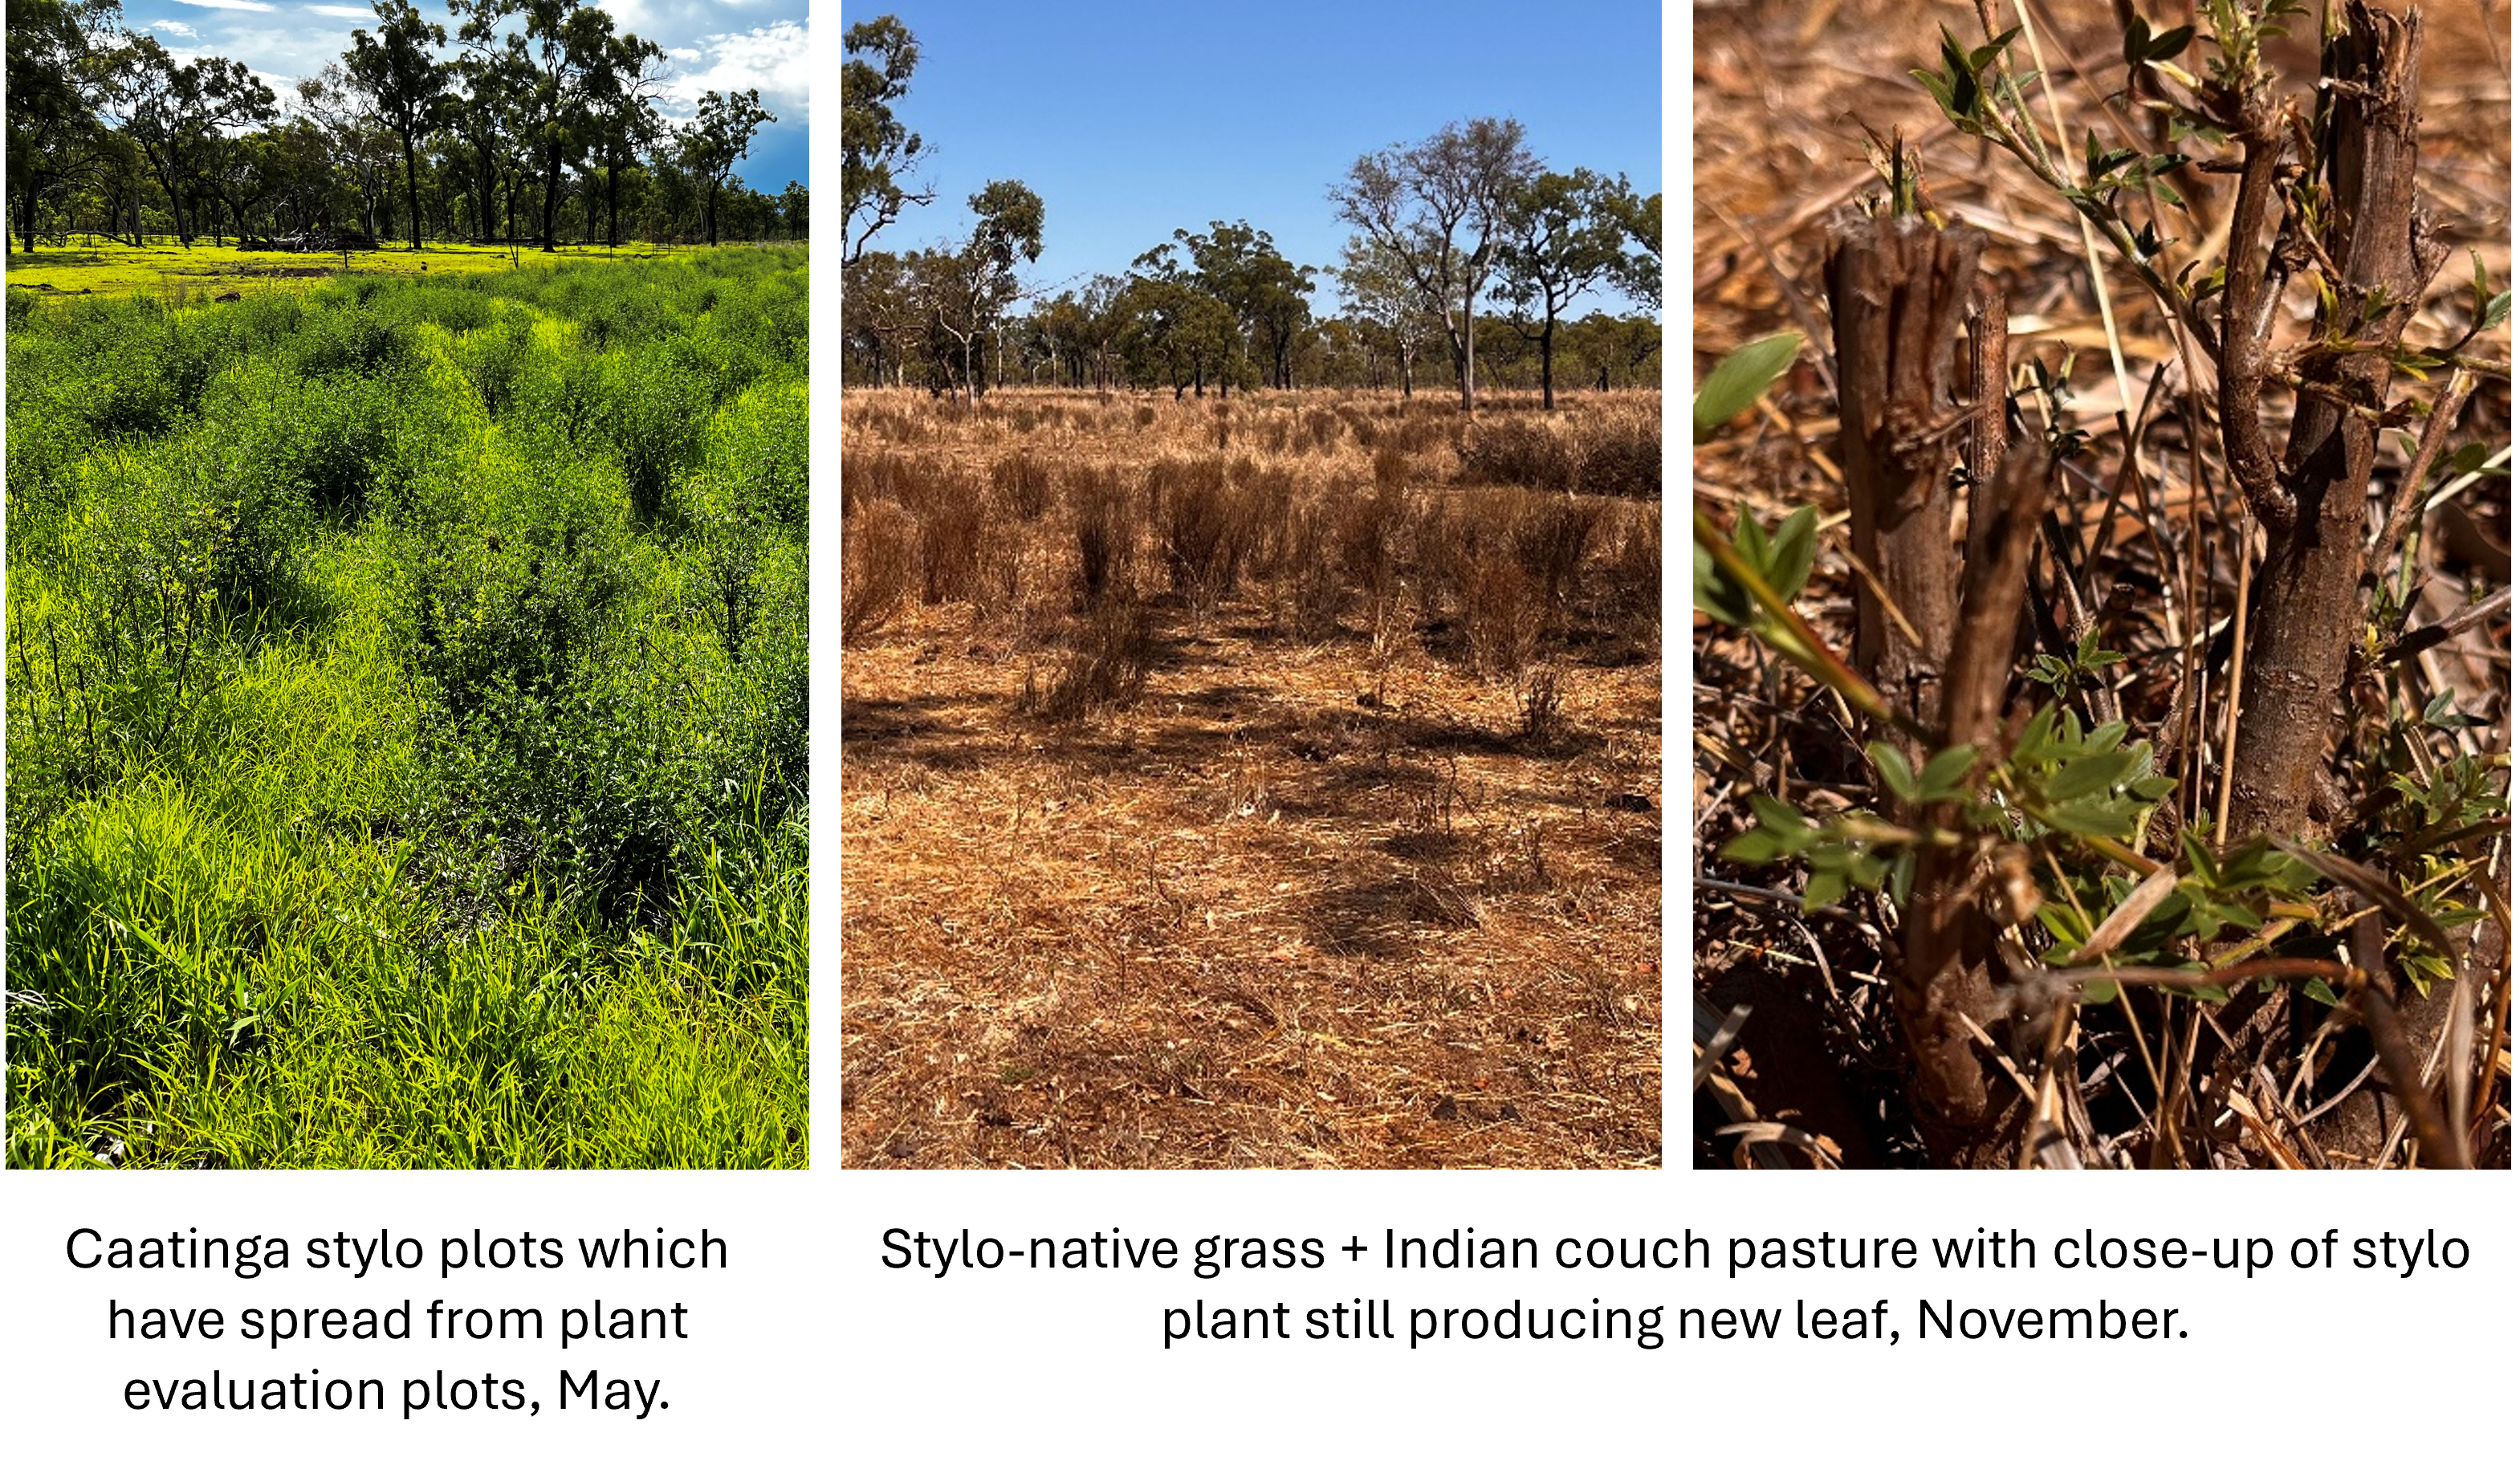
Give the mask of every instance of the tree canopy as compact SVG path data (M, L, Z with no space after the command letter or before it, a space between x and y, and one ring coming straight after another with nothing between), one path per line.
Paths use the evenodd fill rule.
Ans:
M166 231L188 247L197 236L336 241L368 247L392 229L416 248L437 238L532 238L549 250L568 236L618 243L628 229L652 239L803 236L809 208L802 179L779 191L755 191L735 174L763 126L777 121L754 91L710 94L692 122L677 128L658 114L671 63L655 42L617 29L612 14L584 0L445 0L443 22L427 12L440 0L372 0L374 23L354 28L344 53L278 90L234 57L170 52L146 29L126 29L119 0L8 0L8 198L12 241L32 251L54 231L129 237Z

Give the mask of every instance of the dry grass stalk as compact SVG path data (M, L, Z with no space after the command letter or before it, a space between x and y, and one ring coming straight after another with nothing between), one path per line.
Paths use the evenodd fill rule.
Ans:
M1365 394L1236 397L1224 412L1070 392L1009 392L955 412L895 392L853 392L842 408L919 444L910 462L884 461L850 520L903 527L928 479L989 482L981 556L1015 564L1012 614L974 616L955 601L903 604L887 635L850 642L843 657L844 1160L856 1165L1311 1166L1650 1166L1659 1160L1658 753L1655 505L1461 484L1450 412ZM1574 451L1657 417L1652 401L1578 402L1561 430ZM1039 517L1021 511L1021 414L1063 436ZM1538 413L1533 399L1488 402L1492 420Z

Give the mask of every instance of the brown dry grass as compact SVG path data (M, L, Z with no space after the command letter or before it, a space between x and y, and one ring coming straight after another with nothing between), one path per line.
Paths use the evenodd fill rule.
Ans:
M903 392L853 391L843 400L844 540L870 527L894 544L906 513L955 565L944 575L893 566L904 602L843 646L842 1160L849 1165L943 1167L1639 1167L1660 1163L1659 501L1564 490L1658 488L1659 397L1586 398L1553 421L1509 397L1465 429L1439 402L1311 391L1209 401L1004 390L972 411Z

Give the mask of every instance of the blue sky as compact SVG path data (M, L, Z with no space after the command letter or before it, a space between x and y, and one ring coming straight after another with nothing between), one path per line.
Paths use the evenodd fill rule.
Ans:
M807 178L807 115L811 75L807 0L617 0L601 6L613 17L616 30L635 33L665 48L673 65L661 111L685 121L702 92L757 88L780 123L764 127L738 172L757 188L776 193L791 178ZM373 10L365 3L306 3L302 0L123 0L123 27L152 34L180 59L215 54L243 61L287 100L296 78L318 72L350 47L352 29L376 27ZM456 26L442 0L416 0L425 18L453 31Z
M1364 153L1426 138L1448 122L1488 114L1517 117L1546 166L1625 174L1644 194L1662 189L1661 5L1648 0L1499 3L1495 0L1356 0L1232 6L1105 0L1078 4L1009 0L883 0L848 7L841 24L894 13L921 43L921 61L896 113L934 154L920 174L938 188L937 203L909 211L880 237L882 247L917 247L968 230L964 199L993 179L1020 179L1046 201L1045 254L1028 277L1050 287L1126 269L1135 255L1169 240L1174 229L1247 218L1297 264L1333 265L1347 233L1326 193Z

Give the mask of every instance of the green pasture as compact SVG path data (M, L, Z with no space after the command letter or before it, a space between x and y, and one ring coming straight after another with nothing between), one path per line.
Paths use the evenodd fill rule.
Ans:
M428 275L369 269L210 303L179 274L186 303L149 287L54 299L7 291L7 1162L75 1168L803 1166L808 1156L807 271L804 249L731 248L677 256L511 269L484 250L424 250ZM105 265L39 253L32 270L143 269L132 250Z
M252 251L197 241L192 246L154 241L140 247L98 236L72 234L68 248L41 247L30 253L13 244L6 257L6 283L12 289L58 295L143 293L188 303L192 296L279 288L295 288L340 277L444 276L541 268L571 260L638 261L704 254L712 250L635 244L609 249L600 245L566 245L550 254L528 244L511 248L436 243L416 250L402 246L326 253Z

